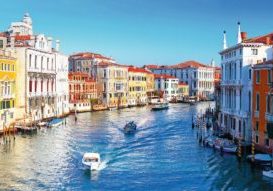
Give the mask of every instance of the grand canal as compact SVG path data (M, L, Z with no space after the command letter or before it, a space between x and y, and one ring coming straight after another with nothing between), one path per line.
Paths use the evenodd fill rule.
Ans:
M75 122L73 116L67 117L67 124L57 128L40 130L36 135L17 135L15 141L12 140L10 144L0 145L0 190L112 190L242 190L273 190L273 181L263 178L260 169L254 169L246 162L238 162L236 156L230 155L221 155L209 148L204 148L199 145L196 139L196 131L191 129L191 114L206 109L208 102L192 106L181 104L171 105L170 110L153 112L148 107L138 108L132 108L116 111L108 111L92 113L83 113L78 115L78 121ZM83 169L81 162L83 153L92 151L99 152L104 162L99 173L91 173ZM125 136L122 131L125 122L130 120L136 120L140 129L132 136Z

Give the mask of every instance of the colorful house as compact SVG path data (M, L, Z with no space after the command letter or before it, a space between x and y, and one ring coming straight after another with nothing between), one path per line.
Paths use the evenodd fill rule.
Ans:
M128 70L127 66L125 66L110 62L100 62L95 65L95 68L99 91L99 101L106 105L110 108L116 108L127 107L128 105L127 99L128 95Z
M144 105L148 103L147 96L147 73L149 72L142 68L138 68L132 66L128 68L128 73L129 79L128 83L129 87L128 98L128 104L129 106Z
M17 61L12 52L5 51L3 48L1 51L0 49L0 133L5 129L3 128L8 128L11 124L15 122L16 116L15 106L16 96L15 91L16 85L15 87L16 79L16 63Z
M182 100L187 97L189 96L189 85L183 82L179 82L178 87L178 92L177 99Z
M155 90L159 93L157 94L162 95L162 97L168 101L176 100L177 99L178 87L179 79L175 77L169 75L163 74L155 74Z
M78 72L69 72L68 78L69 80L69 95L70 111L74 112L75 111L80 112L91 111L92 109L92 100L97 99L97 85L95 80L89 77L90 76L86 73Z
M257 150L264 152L272 153L273 143L273 60L269 60L271 61L264 62L257 64L253 67L253 79L252 84L253 82L252 105L252 125L253 129L252 134L252 141L254 141L256 149Z

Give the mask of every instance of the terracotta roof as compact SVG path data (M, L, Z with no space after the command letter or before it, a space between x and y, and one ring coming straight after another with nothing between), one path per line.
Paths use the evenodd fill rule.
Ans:
M153 64L149 65L144 65L144 68L153 69L161 68L160 67L160 66Z
M142 73L147 73L151 74L153 73L143 68L133 67L135 66L129 66L128 69L129 72Z
M176 77L170 75L164 74L155 74L155 79L163 78L164 79L175 79Z
M77 53L70 56L70 58L77 59L91 59L96 58L100 59L113 60L112 58L106 57L102 55L97 53L85 52L79 52L81 53Z
M30 40L31 39L31 35L16 35L15 38L15 40L25 41L26 40Z
M265 35L264 35L256 37L250 38L243 40L243 43L262 43L272 45L273 43L273 32ZM268 39L268 43L267 41Z
M127 66L115 63L107 62L100 62L99 61L98 66L103 67L113 66L122 67L129 67Z
M174 65L169 65L171 66L164 65L160 66L156 65L145 65L144 67L148 68L149 69L173 69L171 68L175 69L192 68L206 67L207 68L213 68L213 67L203 64L193 60L188 61L184 62Z
M202 67L211 68L213 67L203 64L202 64L196 61L191 60L189 61L188 61L178 64L170 66L169 68L183 69L184 68L198 68Z

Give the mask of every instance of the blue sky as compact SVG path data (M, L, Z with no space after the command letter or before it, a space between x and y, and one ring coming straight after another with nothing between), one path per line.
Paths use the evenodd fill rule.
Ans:
M29 12L33 20L34 33L42 33L61 40L61 48L64 53L69 54L80 51L88 51L100 53L115 58L119 63L126 64L131 64L141 66L145 64L161 64L166 65L175 64L187 60L196 60L205 63L209 63L213 57L217 63L220 61L218 53L222 46L222 34L223 30L227 30L227 37L228 45L232 45L236 42L237 26L236 24L239 19L242 23L241 27L242 31L248 32L248 36L255 36L268 33L273 32L273 13L272 9L273 5L273 1L269 0L252 1L250 0L48 0L44 1L30 0L9 0L1 4L0 21L0 31L6 30L11 22L21 20L24 13Z

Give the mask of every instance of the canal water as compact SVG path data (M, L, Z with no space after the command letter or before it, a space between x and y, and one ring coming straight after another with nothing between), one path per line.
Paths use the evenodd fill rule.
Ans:
M205 190L273 190L273 180L263 178L261 170L257 168L253 169L247 162L238 162L236 156L230 155L221 156L218 152L211 149L201 147L196 140L196 131L191 128L191 114L202 111L212 103L205 102L192 106L181 104L171 105L169 110L152 112L149 107L137 108L131 108L120 110L78 114L78 119L76 123L73 116L67 117L67 124L57 128L40 130L36 135L17 135L15 141L12 140L10 144L0 145L0 190L92 190L107 190L111 191L118 190ZM81 162L83 152L100 152L103 163L101 169L98 173L91 173L83 169ZM135 120L139 127L135 135L125 136L122 129L126 121Z

